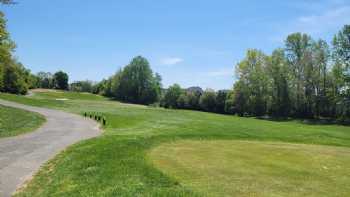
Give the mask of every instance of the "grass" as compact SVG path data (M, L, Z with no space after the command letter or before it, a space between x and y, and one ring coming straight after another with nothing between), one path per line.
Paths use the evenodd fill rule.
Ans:
M268 197L273 196L307 196L314 197L331 195L332 196L347 196L350 192L350 166L350 149L330 146L308 145L273 142L218 140L207 141L205 140L198 141L185 140L161 145L153 149L149 155L150 159L161 169L168 175L175 178L185 185L204 195L211 196L226 196L229 194L232 196L264 196Z
M156 163L153 164L147 156L150 151L159 146L183 140L236 140L257 141L267 143L275 142L284 143L327 145L345 149L350 148L350 127L335 125L320 125L304 124L299 121L277 122L248 118L244 118L200 112L181 110L172 110L127 104L101 99L97 96L90 94L88 98L80 99L79 93L68 100L61 101L55 99L59 97L68 97L67 92L50 92L50 95L39 93L30 98L5 94L0 94L1 98L26 104L57 109L79 114L86 112L98 112L107 117L107 124L104 128L105 132L102 136L82 142L72 146L45 165L29 184L17 196L191 196L202 195L201 191L187 184L183 180L162 171ZM345 187L339 189L345 191L350 191ZM342 184L340 176L338 181ZM271 197L275 194L272 190ZM277 148L276 153L281 152Z
M23 110L10 107L8 107L0 105L0 138L14 136L33 131L45 122L45 118L41 115L36 113L30 112Z

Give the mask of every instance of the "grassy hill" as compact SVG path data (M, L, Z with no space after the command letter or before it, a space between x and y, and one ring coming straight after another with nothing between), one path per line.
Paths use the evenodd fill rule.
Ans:
M21 134L35 130L37 128L45 122L45 118L42 115L35 113L23 110L10 107L7 107L0 105L0 138L13 136Z
M182 110L173 110L121 103L104 99L99 96L64 92L40 92L31 97L0 94L0 98L31 105L58 109L79 114L86 112L99 112L108 118L104 134L100 137L82 142L72 146L47 163L28 185L16 196L203 196L207 195L212 196L250 196L257 192L255 196L298 196L306 194L310 196L344 196L350 192L348 185L350 181L345 175L348 171L350 140L350 127L335 125L321 125L305 124L299 121L285 121L279 122ZM225 185L219 184L225 181Z

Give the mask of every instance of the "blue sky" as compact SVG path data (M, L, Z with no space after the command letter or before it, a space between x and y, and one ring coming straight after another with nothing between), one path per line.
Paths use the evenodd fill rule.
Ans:
M84 0L17 0L18 4L14 6L1 6L8 20L8 27L13 40L17 43L16 55L23 64L34 72L63 70L69 73L71 81L88 79L98 81L111 75L121 67L127 64L134 56L141 55L149 60L154 71L162 74L164 87L177 82L183 87L200 86L204 88L225 89L231 88L235 79L234 67L237 62L243 58L247 49L252 48L260 49L267 53L271 52L274 48L283 46L283 41L288 34L294 32L303 32L311 34L315 38L323 38L330 42L333 35L345 24L350 24L350 1L342 0L300 0L288 1L272 0L268 1L254 0L239 1L225 0L175 0L134 0L124 1L106 0L102 1Z

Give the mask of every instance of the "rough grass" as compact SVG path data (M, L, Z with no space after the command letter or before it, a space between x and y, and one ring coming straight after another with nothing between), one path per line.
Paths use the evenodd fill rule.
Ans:
M35 130L37 128L45 122L45 118L41 115L40 114L27 111L10 107L8 107L0 105L0 138L14 136Z
M90 95L88 99L80 99L78 95L66 101L60 101L54 100L60 95L65 97L66 92L60 93L51 92L49 97L46 93L38 93L31 98L4 94L0 94L1 98L26 104L58 109L79 114L86 112L96 112L101 113L107 117L107 123L104 134L100 137L79 143L69 148L47 164L42 169L22 192L18 193L17 196L192 196L201 195L196 188L192 188L171 175L167 175L151 164L147 157L147 153L153 148L163 144L175 142L179 140L247 140L273 142L286 142L300 144L310 144L327 145L350 148L350 131L349 127L334 125L321 125L303 124L298 121L277 122L248 118L244 118L200 112L181 110L170 110L137 105L123 104L115 101L101 100L95 99L95 95ZM273 150L278 153L279 149Z
M311 197L326 196L337 196L341 197L346 196L350 193L350 165L350 149L337 147L313 145L308 145L273 142L239 141L232 140L206 141L205 140L197 141L185 140L161 145L153 149L149 155L152 161L169 176L174 177L186 186L193 189L199 193L209 196L263 196L267 197L274 196L307 196Z

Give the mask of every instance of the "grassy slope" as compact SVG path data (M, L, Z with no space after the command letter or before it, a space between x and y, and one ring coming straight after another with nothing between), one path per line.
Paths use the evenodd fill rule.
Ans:
M5 137L15 136L21 134L35 130L37 128L45 122L45 118L41 115L36 113L30 112L23 110L10 107L7 107L0 105L0 138Z
M228 194L235 196L263 196L267 197L274 196L305 196L314 197L331 195L341 197L349 194L350 172L350 149L346 148L329 146L305 145L273 142L241 141L220 140L216 141L196 141L185 140L172 143L164 144L153 149L149 155L156 165L163 169L166 173L199 192L211 196L224 196Z
M98 138L78 143L62 153L46 165L29 185L19 196L114 196L118 195L125 196L193 196L192 191L161 172L148 162L146 154L150 149L165 142L169 142L180 139L236 139L289 142L311 144L319 144L350 147L350 131L349 127L333 125L306 125L296 121L282 122L276 122L199 112L179 110L169 110L135 105L123 104L116 102L92 98L80 100L78 96L66 101L56 101L54 95L59 94L61 98L66 98L64 95L69 93L53 93L49 96L42 93L31 98L0 94L0 98L16 101L21 103L58 109L80 114L86 111L100 112L107 116L107 124L104 135Z

